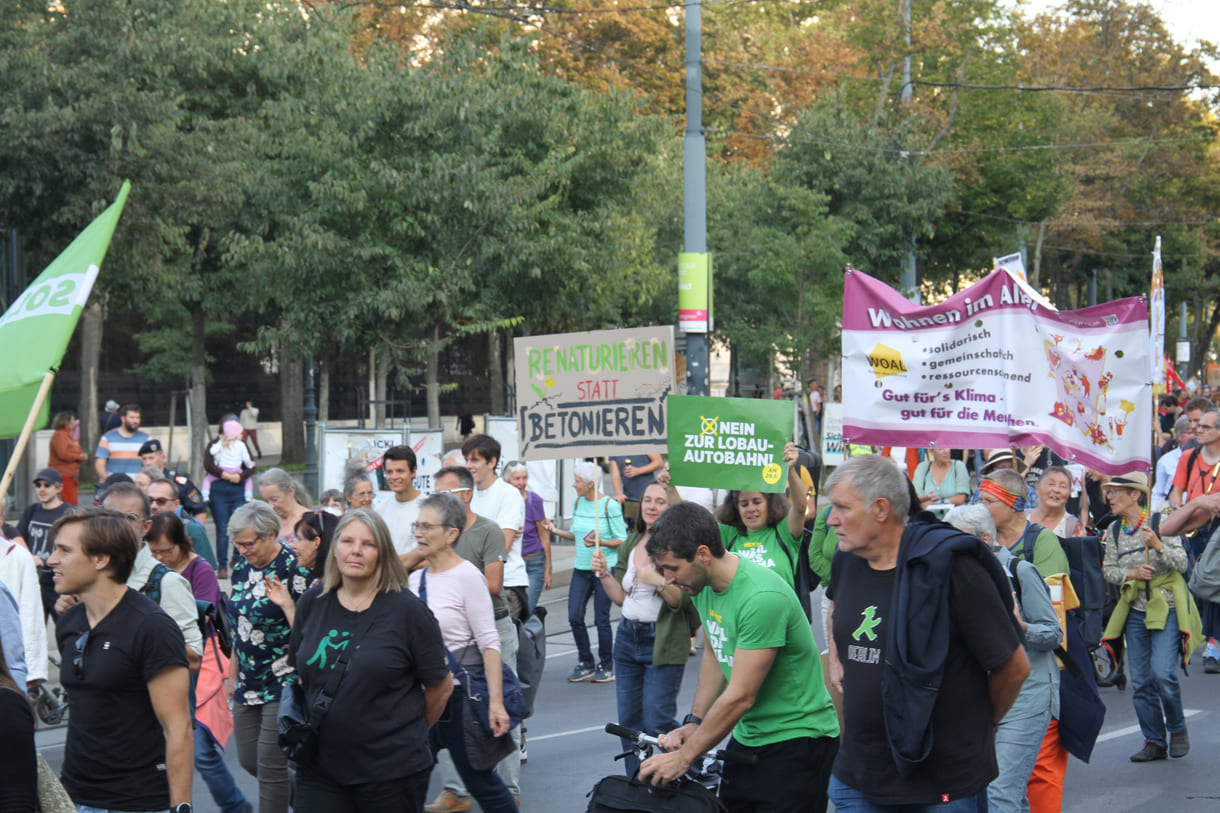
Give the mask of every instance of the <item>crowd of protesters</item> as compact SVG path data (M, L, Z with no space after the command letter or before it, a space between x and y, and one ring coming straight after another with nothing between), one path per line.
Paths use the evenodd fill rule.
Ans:
M138 406L115 407L95 454L99 508L75 509L83 451L75 415L56 415L50 462L33 480L37 497L0 541L0 698L6 707L47 680L48 644L60 653L60 678L72 701L62 780L80 810L189 810L192 765L224 812L302 810L521 810L522 729L507 709L505 676L516 670L518 627L534 611L553 574L552 545L562 539L577 548L568 597L568 622L579 654L569 682L613 683L619 723L660 737L665 752L625 769L652 783L674 781L723 738L756 761L726 764L721 797L730 811L844 810L1058 811L1070 755L1092 749L1088 722L1067 712L1069 691L1098 698L1090 664L1072 656L1064 596L1072 593L1064 539L1096 535L1105 553L1099 567L1117 595L1103 638L1123 644L1142 741L1131 762L1185 758L1190 749L1177 672L1201 649L1205 673L1220 673L1220 575L1201 563L1220 527L1220 411L1208 396L1160 398L1152 471L1105 476L1070 465L1045 446L974 450L853 448L816 498L807 459L793 443L783 449L789 473L784 493L722 491L715 514L681 497L659 455L622 456L574 466L575 507L567 524L550 519L523 463L500 460L500 444L485 434L465 437L461 465L440 471L431 496L417 490L415 451L397 446L383 457L385 497L361 471L315 502L297 478L276 467L254 475L252 415L226 416L208 450L203 490L166 466L160 444L141 431ZM276 732L290 697L301 698L317 738L311 753L287 758ZM4 765L0 809L33 810L32 759ZM705 643L690 713L677 707L678 692L698 635ZM32 742L33 717L20 702L0 716L14 743ZM242 769L257 779L258 800L244 797L223 758L232 739ZM485 705L472 702L470 674L486 680ZM438 763L444 787L427 803L427 781ZM828 646L819 658L810 623L824 624ZM214 547L199 521L209 506L215 523ZM595 654L585 620L590 597L598 646ZM809 585L824 587L823 605L810 608ZM825 392L814 381L809 404L819 413ZM616 630L610 605L622 607Z

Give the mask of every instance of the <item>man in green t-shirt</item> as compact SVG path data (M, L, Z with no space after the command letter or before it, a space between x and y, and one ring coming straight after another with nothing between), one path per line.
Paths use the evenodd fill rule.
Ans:
M693 706L682 727L660 737L667 751L642 763L640 778L659 784L682 776L698 756L712 749L732 731L728 751L756 757L756 764L726 760L719 794L729 813L805 811L826 811L827 787L838 744L838 718L822 680L820 660L810 627L791 587L777 573L725 550L715 518L698 504L680 503L669 508L651 528L647 549L668 581L689 593L700 615L707 640Z

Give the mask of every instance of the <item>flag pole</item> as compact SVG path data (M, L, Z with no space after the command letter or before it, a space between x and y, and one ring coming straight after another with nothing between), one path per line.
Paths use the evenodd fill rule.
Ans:
M38 415L47 396L55 376L55 370L49 370L45 375L26 420L7 465L3 477L0 481L0 502L6 496L20 460L24 453Z

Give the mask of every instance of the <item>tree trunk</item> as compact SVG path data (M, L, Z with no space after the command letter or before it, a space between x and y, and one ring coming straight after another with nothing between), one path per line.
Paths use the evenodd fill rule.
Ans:
M502 345L502 338L500 332L493 330L488 333L488 357L491 403L491 413L495 415L507 415Z
M441 427L441 420L439 404L439 326L434 325L432 345L427 355L426 370L426 400L428 423L428 428Z
M386 353L378 354L376 366L375 399L379 402L376 406L374 428L379 429L386 428L387 405L386 404L388 388L387 386L390 363Z
M318 363L318 421L322 423L329 423L330 367L330 363L323 361Z
M81 314L80 375L78 414L81 424L80 444L91 456L99 440L99 415L98 378L101 344L103 333L103 304L94 297ZM92 464L87 463L81 466L81 480L91 482L97 479Z
M208 444L210 429L206 405L206 377L207 373L205 343L205 317L201 304L197 304L191 315L192 354L190 380L190 387L188 395L192 419L189 447L189 470L192 481L201 482L204 475L203 463L205 451Z
M303 407L304 376L303 361L299 358L290 359L285 355L281 360L280 371L281 375L282 431L282 442L281 463L303 463L305 456L305 441Z

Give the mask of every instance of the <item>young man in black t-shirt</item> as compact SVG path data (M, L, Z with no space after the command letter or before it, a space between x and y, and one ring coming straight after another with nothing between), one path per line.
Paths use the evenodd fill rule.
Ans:
M50 568L46 565L51 553L50 530L54 523L72 508L61 499L63 483L61 474L53 468L46 468L38 473L34 480L38 501L28 506L23 513L17 530L35 560L38 571L44 614L57 617L54 607L57 597Z
M944 534L944 525L907 520L910 494L903 474L886 458L869 455L850 459L827 481L832 507L827 521L840 538L827 594L832 603L828 622L831 682L843 692L844 729L828 795L838 809L884 809L893 805L914 813L924 809L968 813L987 810L987 785L998 775L994 747L994 727L1014 701L1030 669L1022 644L997 582L976 557L963 553L943 555L949 590L927 592L926 601L947 601L948 632L945 652L907 636L909 651L886 653L905 607L919 606L921 583L909 577L896 595L895 581L905 577L899 565L902 546L927 548L925 534ZM887 727L897 710L907 728L926 718L932 748L905 776L898 770L897 756L910 743ZM934 698L919 690L907 691L891 674L883 700L883 677L893 666L886 662L906 657L928 672L939 672L940 684ZM912 598L909 604L895 605L895 597Z
M79 603L66 610L58 621L56 635L62 658L61 680L72 699L62 772L62 782L76 804L116 811L172 810L176 813L190 813L193 760L192 721L188 704L189 678L183 637L174 621L152 600L125 585L136 559L137 539L123 515L102 509L91 509L64 517L51 529L53 551L49 559L57 592L78 595Z

